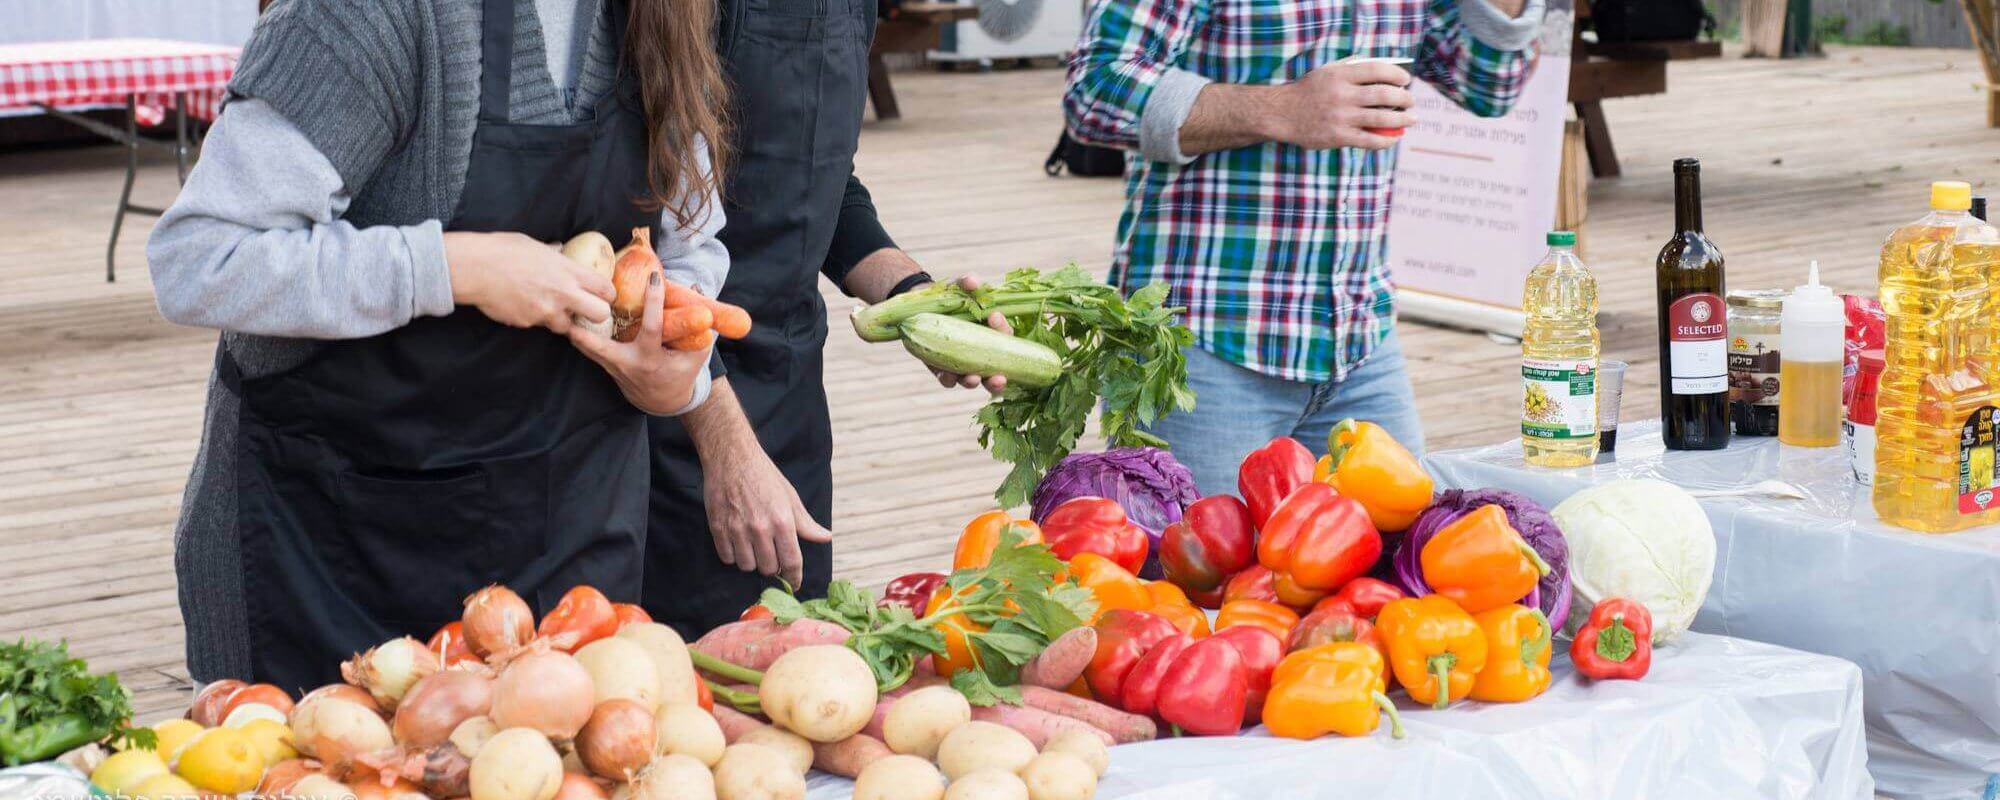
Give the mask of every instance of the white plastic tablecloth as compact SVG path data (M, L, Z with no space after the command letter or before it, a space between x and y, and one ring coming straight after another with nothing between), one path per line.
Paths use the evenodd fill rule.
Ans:
M1657 478L1696 492L1737 490L1765 480L1782 480L1808 495L1801 500L1765 496L1700 498L1718 538L1714 582L1694 629L1836 656L1857 663L1864 675L1870 769L1884 794L1910 798L1991 798L2000 774L2000 527L1943 535L1913 533L1881 523L1874 515L1867 488L1851 479L1844 448L1786 448L1770 438L1738 438L1727 451L1665 452L1655 421L1623 428L1615 455L1589 468L1537 469L1523 464L1518 442L1430 455L1425 462L1443 487L1505 487L1552 506L1581 488L1619 478Z
M1371 737L1298 741L1269 737L1260 729L1244 736L1172 739L1113 747L1110 770L1100 784L1097 797L1157 800L1392 797L1400 800L1653 798L1867 800L1871 793L1861 719L1861 675L1854 665L1838 659L1718 636L1688 634L1657 651L1651 672L1643 681L1586 682L1575 677L1565 654L1554 658L1555 684L1542 697L1520 704L1462 703L1440 712L1397 697L1409 738L1392 740L1386 724ZM815 772L809 787L811 800L849 797L850 782Z

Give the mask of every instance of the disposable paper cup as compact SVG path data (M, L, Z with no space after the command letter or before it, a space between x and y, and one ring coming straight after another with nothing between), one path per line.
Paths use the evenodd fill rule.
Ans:
M1600 454L1614 452L1619 416L1619 406L1622 393L1622 383L1628 365L1624 362L1615 360L1601 360L1596 382Z
M1342 58L1338 63L1347 64L1370 63L1382 63L1402 67L1407 67L1414 63L1412 58L1397 56L1384 56L1356 57ZM1363 130L1372 134L1388 137L1401 137L1405 132L1405 128L1386 128L1364 127Z

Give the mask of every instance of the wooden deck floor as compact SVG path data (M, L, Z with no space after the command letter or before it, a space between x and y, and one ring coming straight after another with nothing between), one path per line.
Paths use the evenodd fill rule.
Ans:
M103 283L101 258L122 161L114 148L0 154L0 637L64 637L95 666L120 670L150 719L185 703L182 640L171 565L171 532L199 429L214 334L165 324L154 309L142 259L148 219L127 228L119 283ZM1802 277L1806 258L1819 258L1830 282L1844 289L1870 290L1877 248L1889 228L1919 213L1927 180L1956 176L2000 193L2000 131L1981 128L1978 68L1972 51L1836 49L1827 59L1791 62L1720 60L1675 65L1670 95L1615 101L1608 108L1628 177L1594 184L1584 252L1602 282L1608 351L1631 362L1625 418L1639 419L1657 408L1650 263L1671 224L1669 160L1686 154L1704 158L1707 229L1727 253L1731 286L1789 286ZM981 74L898 74L906 119L866 127L859 166L896 238L936 274L996 274L1015 265L1104 267L1122 192L1119 181L1046 178L1038 168L1059 126L1060 71L1042 70ZM833 294L828 385L835 409L837 573L870 584L943 562L961 522L985 506L1002 469L975 446L970 419L980 396L940 390L897 346L864 346L845 331L847 300ZM1404 330L1419 402L1434 448L1504 440L1514 428L1516 349L1478 335L1413 326ZM144 171L137 200L162 203L172 199L172 164L155 159Z

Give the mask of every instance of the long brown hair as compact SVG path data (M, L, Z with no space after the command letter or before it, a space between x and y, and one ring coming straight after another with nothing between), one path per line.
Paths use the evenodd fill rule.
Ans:
M731 159L731 123L727 112L728 90L713 42L716 0L631 0L625 46L628 65L634 69L640 84L648 138L648 180L651 196L644 199L646 208L666 208L681 228L690 228L708 212L709 199L720 186ZM697 136L708 156L709 169L704 172L699 161Z

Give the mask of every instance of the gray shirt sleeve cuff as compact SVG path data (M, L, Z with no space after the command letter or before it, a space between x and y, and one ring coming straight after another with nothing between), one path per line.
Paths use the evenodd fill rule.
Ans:
M412 271L414 317L450 315L455 309L448 265L442 239L442 224L436 220L428 220L421 223L401 228L409 252Z
M1527 49L1539 36L1545 9L1545 0L1528 0L1519 16L1509 17L1485 0L1463 0L1460 4L1460 18L1467 32L1477 41L1489 47L1505 52L1515 52Z
M705 403L711 393L713 380L709 369L703 369L697 373L695 384L689 400L685 406L665 416L679 416L693 411Z
M1185 70L1170 68L1161 74L1147 98L1141 117L1139 136L1139 153L1149 160L1179 164L1190 163L1194 158L1183 153L1180 144L1180 130L1190 113L1198 95L1212 80Z

